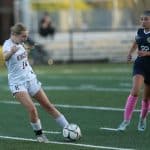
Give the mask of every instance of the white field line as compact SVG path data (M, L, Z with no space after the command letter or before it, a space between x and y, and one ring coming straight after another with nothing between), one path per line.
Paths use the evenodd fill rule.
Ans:
M105 130L112 131L118 131L118 129L116 128L110 128L100 127L101 130Z
M107 91L112 92L119 92L117 91L125 92L129 92L130 90L130 88L109 88L105 87L107 88L101 87L100 87L93 85L81 85L76 87L66 86L44 86L42 87L46 90L52 90L50 91L55 90L61 90L66 91L70 90L70 91L74 90L81 91L89 91L87 90L96 91L102 91L106 92L104 91L109 92Z
M47 134L61 134L61 132L55 131L48 131L44 130L43 132Z
M124 111L124 109L118 108L109 107L105 107L91 106L86 106L72 105L67 105L59 104L55 104L56 107L64 108L79 109L85 109L94 110L98 110L113 111ZM12 104L16 105L21 104L19 102L15 101L7 101L3 100L5 101L0 101L1 104ZM134 110L136 112L140 112L140 110L136 110L138 109ZM37 104L36 102L35 105L39 106L38 102Z
M127 148L122 148L112 147L100 146L96 145L98 146L94 145L84 144L73 143L65 142L52 141L50 141L47 143L46 144L50 143L48 144L54 144L65 145L69 145L81 147L92 148L102 149L115 150L133 150L135 149ZM25 141L38 142L34 139L26 138L17 137L5 136L0 136L1 139L7 139L14 140Z
M75 80L73 81L78 80L112 80L110 81L114 80L119 81L123 81L127 80L127 81L131 80L130 76L128 77L129 76L124 77L126 76L122 77L117 78L119 77L117 76L110 76L112 75L108 76L102 75L98 76L94 76L94 78L91 76L83 76L85 75L81 76L78 76L74 75L76 76L70 75L72 76L67 76L67 79L71 80ZM64 76L54 75L56 76L50 75L52 76L47 77L48 79L55 80L60 80L64 79ZM45 74L44 72L43 74Z

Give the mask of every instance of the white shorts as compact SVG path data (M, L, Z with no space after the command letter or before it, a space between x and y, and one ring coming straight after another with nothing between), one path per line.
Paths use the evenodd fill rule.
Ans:
M14 94L18 92L24 91L29 93L29 95L33 96L39 91L41 87L41 84L36 78L30 81L27 81L23 83L19 84L11 85L9 87L12 93Z

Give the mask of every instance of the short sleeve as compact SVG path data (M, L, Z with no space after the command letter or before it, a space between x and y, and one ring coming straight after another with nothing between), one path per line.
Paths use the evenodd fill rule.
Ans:
M5 41L2 47L2 49L3 53L8 52L9 52L11 48L11 44L7 41Z

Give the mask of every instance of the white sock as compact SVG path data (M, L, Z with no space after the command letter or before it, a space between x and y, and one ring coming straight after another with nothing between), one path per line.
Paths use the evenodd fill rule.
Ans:
M38 121L35 123L30 122L32 123L30 123L34 131L37 131L42 129L41 122L39 118Z
M65 117L63 116L65 115L60 115L59 117L55 119L58 124L63 128L67 125L69 124Z

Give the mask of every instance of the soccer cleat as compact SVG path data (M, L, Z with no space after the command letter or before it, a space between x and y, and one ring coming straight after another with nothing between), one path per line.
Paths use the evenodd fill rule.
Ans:
M37 135L37 141L41 143L48 143L49 141L47 138L45 134L40 134L42 135Z
M126 121L124 120L119 126L117 129L119 131L125 131L130 122L131 121Z
M145 131L146 127L146 119L144 119L140 118L138 124L138 131Z

